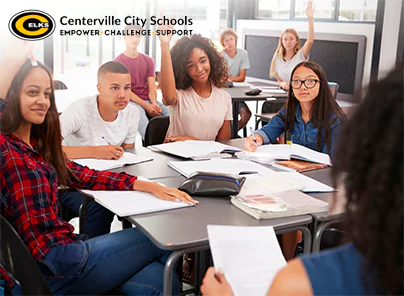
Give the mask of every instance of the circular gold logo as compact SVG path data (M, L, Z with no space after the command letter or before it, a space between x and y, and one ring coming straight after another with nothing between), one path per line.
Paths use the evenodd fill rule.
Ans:
M53 18L48 14L44 12L36 10L26 10L16 14L10 19L9 24L9 28L12 34L21 39L26 40L40 40L45 38L49 36L53 33L56 24Z

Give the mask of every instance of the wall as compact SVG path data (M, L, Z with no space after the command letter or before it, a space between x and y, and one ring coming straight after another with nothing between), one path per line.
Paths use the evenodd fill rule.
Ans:
M362 35L367 37L366 46L366 53L364 67L363 79L362 84L365 85L369 82L370 75L374 30L374 24L364 24L342 23L320 22L314 22L314 32L323 33L349 34ZM294 28L299 32L307 32L308 28L307 22L303 21L290 21L268 20L237 20L237 33L242 37L242 31L247 28L252 29L260 29L277 30L282 31L290 27ZM240 44L244 44L244 40L241 40Z

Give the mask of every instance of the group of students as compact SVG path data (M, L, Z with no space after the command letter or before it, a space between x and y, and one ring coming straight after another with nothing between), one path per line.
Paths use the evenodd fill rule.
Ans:
M233 30L223 30L220 39L225 51L219 53L210 39L197 35L182 38L170 49L171 35L159 35L161 47L161 70L159 82L163 96L163 104L157 101L153 59L136 51L141 37L125 36L126 51L114 61L105 63L98 71L98 95L79 100L59 116L55 103L52 75L42 64L34 65L26 59L32 49L31 43L14 40L4 49L0 69L0 213L12 224L34 258L53 292L57 294L102 294L118 292L129 295L161 295L164 267L168 253L159 249L136 228L109 234L113 213L94 202L89 204L86 215L87 240L73 233L73 227L58 216L58 202L78 213L84 198L78 191L61 191L58 186L67 186L73 189L118 190L136 190L153 193L160 199L198 203L184 192L151 182L144 182L126 173L100 172L79 165L69 159L91 157L107 159L121 158L124 148L133 148L137 131L144 134L149 116L170 115L170 124L165 142L190 140L229 140L232 108L230 95L222 89L228 81L244 81L248 66L248 53L237 48L237 36ZM254 151L258 145L273 143L283 134L290 136L292 142L333 156L335 179L342 175L347 193L346 217L349 227L347 231L351 243L337 250L292 261L276 278L267 295L290 294L402 294L403 261L403 219L402 190L403 170L402 139L396 135L403 132L403 67L399 68L378 84L372 85L360 109L349 123L330 92L325 74L320 66L307 60L314 40L313 11L310 1L307 10L309 33L307 41L301 49L297 33L289 28L282 34L271 68L271 73L288 93L287 104L270 122L245 140L245 150ZM231 295L231 290L222 274L215 275L213 270L208 270L202 288L203 295ZM0 268L13 295L19 295L19 286ZM241 105L239 128L251 115L246 105ZM173 278L174 293L179 292L179 279ZM161 26L160 30L168 30L171 26Z

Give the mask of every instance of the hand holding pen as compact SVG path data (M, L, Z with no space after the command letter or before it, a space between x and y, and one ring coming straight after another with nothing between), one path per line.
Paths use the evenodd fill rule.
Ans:
M122 147L120 146L112 145L104 136L100 137L109 145L103 146L95 146L94 153L95 153L94 157L100 159L109 159L107 160L114 159L118 159L122 157L123 157L124 151Z
M263 144L263 140L261 136L258 134L256 134L254 133L252 128L250 126L250 130L251 136L247 137L245 140L245 150L252 152L256 151L257 147Z

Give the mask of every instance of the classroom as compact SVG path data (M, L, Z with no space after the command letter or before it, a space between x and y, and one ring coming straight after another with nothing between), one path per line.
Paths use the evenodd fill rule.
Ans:
M0 295L203 295L207 296L340 295L404 295L403 147L404 125L404 0L160 0L78 1L22 0L3 5L0 15Z

